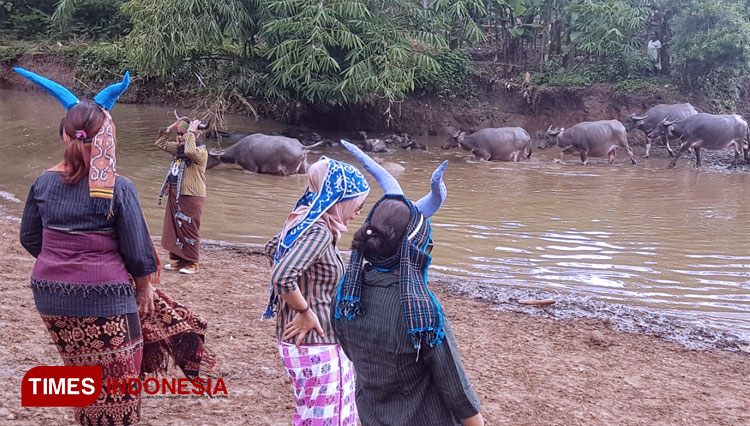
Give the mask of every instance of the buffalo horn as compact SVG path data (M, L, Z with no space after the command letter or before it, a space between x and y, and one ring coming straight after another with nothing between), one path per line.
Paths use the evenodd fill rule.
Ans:
M208 125L203 123L201 123L198 125L198 129L203 130L207 129L208 127ZM183 118L179 116L176 110L176 109L173 110L176 120L180 120Z
M666 127L668 127L675 123L678 120L667 121L669 120L665 119L660 123Z

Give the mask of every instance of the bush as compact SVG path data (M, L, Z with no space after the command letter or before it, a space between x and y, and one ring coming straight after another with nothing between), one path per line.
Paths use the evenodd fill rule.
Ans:
M732 75L728 73L718 71L700 78L695 82L694 89L696 89L708 98L712 103L714 108L720 113L734 113L740 96L740 79L739 75Z
M415 73L416 86L418 89L428 93L447 94L451 94L455 95L466 91L469 78L473 74L473 69L470 64L470 56L467 51L460 49L442 49L431 52L425 52L431 57L440 65L440 69L436 70L423 69L419 68Z
M593 82L591 77L588 73L582 72L569 72L565 71L563 72L538 74L532 78L532 84L540 86L556 87L560 86L583 87L590 86Z
M121 79L125 71L131 68L126 51L116 44L104 43L81 49L77 49L70 52L78 62L77 70L79 79L90 84L95 83L99 85L108 84L116 80Z
M28 40L34 40L39 39L47 35L51 25L50 16L38 10L34 10L33 12L26 14L20 14L14 15L10 18L11 28L11 34L19 39Z
M623 80L617 83L615 87L617 91L629 94L649 94L661 89L657 83L652 80L640 78L631 78L629 79Z
M24 54L26 50L24 47L0 47L0 63L11 63L11 62Z
M592 79L597 82L619 82L625 79L631 79L649 75L650 65L649 61L644 50L641 54L635 52L628 54L613 55L609 60L599 62L589 68Z
M693 0L683 7L674 20L673 29L674 34L672 51L673 66L689 84L696 80L717 73L735 75L747 71L750 63L750 23L746 19L738 5L726 1L712 0Z
M61 36L97 40L115 40L125 36L130 31L131 26L128 18L119 12L123 1L117 0L80 0L75 3L75 8L62 21L59 30Z

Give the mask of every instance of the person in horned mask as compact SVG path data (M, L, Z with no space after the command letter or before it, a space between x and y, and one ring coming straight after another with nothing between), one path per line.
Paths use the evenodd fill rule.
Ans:
M276 328L277 345L281 358L295 389L295 410L292 425L357 425L358 418L354 401L354 374L351 363L341 350L330 324L330 313L337 285L344 274L345 265L337 246L350 221L359 214L370 188L364 176L355 166L321 156L307 171L308 187L286 220L281 232L266 244L266 253L272 260L271 283L270 287L271 297L263 318L277 317Z
M165 269L178 271L184 274L195 274L199 273L200 226L203 207L206 195L206 168L208 157L207 147L197 142L202 137L202 132L198 130L201 124L199 120L190 121L183 116L161 132L154 145L174 156L171 165L159 193L159 205L164 195L168 195L168 203L165 213L161 244L169 253L171 262L165 265Z
M116 128L109 111L130 83L127 71L123 80L104 89L91 101L82 101L60 84L21 68L13 69L55 97L67 111L60 125L60 135L65 144L64 160L42 174L31 187L25 204L20 232L20 243L36 259L31 278L31 287L36 307L66 366L102 366L103 382L99 399L92 406L74 408L75 418L81 425L125 425L137 423L141 419L140 394L108 394L106 384L110 378L122 381L166 372L170 355L187 377L197 377L201 365L211 367L214 357L203 345L206 322L152 286L159 283L159 261L145 221L135 186L129 179L116 174Z
M472 388L460 359L458 347L443 309L435 296L428 288L428 272L433 244L431 218L442 205L446 192L442 177L448 162L443 162L432 175L431 192L415 203L405 196L398 182L367 155L353 145L343 141L344 145L377 180L385 194L372 208L364 224L354 235L351 258L345 277L339 286L332 320L334 330L346 355L352 360L357 374L356 404L363 425L444 426L460 425L475 426L484 424L478 399Z

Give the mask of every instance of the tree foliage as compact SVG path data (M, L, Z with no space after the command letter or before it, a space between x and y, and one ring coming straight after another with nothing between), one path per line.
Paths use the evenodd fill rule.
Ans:
M136 66L147 75L162 76L175 70L184 60L211 56L226 45L244 43L250 35L245 32L257 26L252 12L259 6L258 1L226 0L130 0L123 5L123 11L131 20L133 28L124 40Z
M380 97L392 102L401 99L414 88L414 74L416 69L438 69L436 62L420 50L426 46L444 47L446 40L422 27L423 10L410 1L335 0L331 1L309 0L273 0L268 3L272 16L264 25L261 37L270 47L267 56L270 61L270 72L273 85L306 102L341 104L368 102Z
M704 77L716 71L736 75L747 71L750 66L750 22L738 4L716 0L702 1L694 1L685 5L684 10L674 20L674 33L673 46L675 67L689 80Z
M635 37L643 27L649 14L648 8L635 5L632 1L624 0L574 0L567 6L567 13L569 14L571 31L570 38L572 45L584 52L602 57L610 57L622 54L628 54L634 51L638 42L644 42Z
M219 100L211 109L248 97L338 105L366 103L382 100L392 103L415 91L442 95L471 92L474 82L516 78L528 72L536 74L532 81L550 85L618 81L641 78L650 71L645 50L649 31L658 31L662 39L664 59L684 82L714 81L701 85L714 91L736 92L736 77L750 72L750 0L243 0L0 0L0 33L4 37L79 41L112 40L92 47L85 61L86 74L115 73L128 66L138 77L157 78L167 87L195 87L197 95ZM482 65L481 72L472 68L472 61L493 62L493 66ZM486 79L488 70L503 74ZM479 74L477 81L466 82Z

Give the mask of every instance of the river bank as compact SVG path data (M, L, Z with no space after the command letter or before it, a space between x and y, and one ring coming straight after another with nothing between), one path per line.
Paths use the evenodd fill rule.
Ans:
M488 127L519 126L535 133L548 127L569 126L581 121L609 119L623 119L631 113L644 111L656 104L688 101L688 94L682 93L667 81L655 80L648 90L629 92L613 84L595 84L584 87L535 87L518 81L494 77L494 64L481 62L473 65L487 74L476 81L473 90L460 97L444 97L437 95L414 95L390 106L386 103L343 107L252 99L230 105L229 111L247 115L250 122L255 112L261 117L314 130L335 131L406 132L416 136L443 136L453 134L460 130L471 132ZM40 91L11 70L15 65L39 72L71 89L78 95L92 97L102 85L110 83L111 78L104 79L93 70L86 68L86 62L65 47L46 46L38 51L0 60L0 88L6 89ZM190 88L198 85L199 81L165 84L156 79L146 80L133 73L130 87L121 98L120 103L151 104L177 106L182 110L198 107ZM705 111L711 111L710 99L689 99ZM645 141L641 134L633 135L632 143L641 144ZM255 108L252 112L246 107L250 104Z
M519 312L504 312L465 294L438 279L433 287L452 322L461 350L461 355L489 424L701 424L732 425L750 423L750 354L741 351L695 350L651 336L613 331L611 322L593 319L552 320ZM269 270L267 260L247 248L213 246L203 252L201 274L191 277L164 272L162 289L203 315L209 322L207 341L221 361L213 374L225 379L229 395L228 399L179 401L164 399L144 399L143 406L144 424L221 424L279 425L288 424L292 408L291 388L273 345L273 323L256 321L267 300L266 286ZM34 365L56 365L61 362L36 312L27 281L34 261L18 243L18 222L0 219L0 289L9 301L0 310L0 323L5 331L5 344L0 347L0 372L9 385L3 390L0 418L19 424L70 424L73 420L68 408L21 408L19 392L22 375Z

